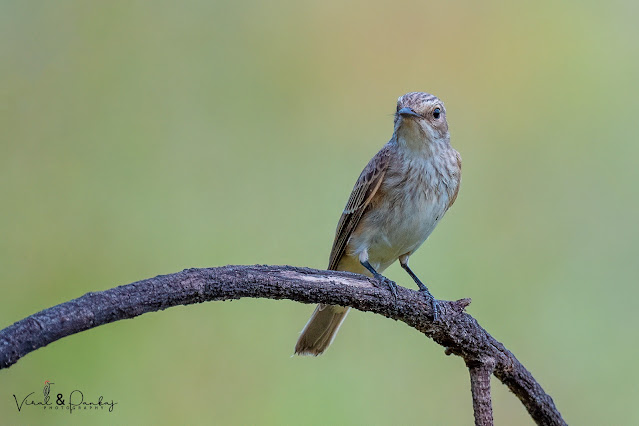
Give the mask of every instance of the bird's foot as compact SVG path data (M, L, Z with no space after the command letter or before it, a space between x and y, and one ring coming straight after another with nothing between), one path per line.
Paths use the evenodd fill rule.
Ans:
M397 290L397 284L393 281L378 273L374 275L374 277L378 284L377 286L381 288L386 288L393 294L395 304L397 304L397 297L398 299Z
M438 302L432 295L425 286L422 288L420 288L420 292L425 296L431 307L433 314L433 320L435 323L438 319L439 315L439 306Z

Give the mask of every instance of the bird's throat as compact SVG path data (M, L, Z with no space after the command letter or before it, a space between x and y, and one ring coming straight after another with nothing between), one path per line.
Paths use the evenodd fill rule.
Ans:
M395 136L397 143L401 148L419 153L426 156L432 155L449 146L448 137L442 138L427 126L420 126L420 124L411 120L410 122L406 121L396 129Z

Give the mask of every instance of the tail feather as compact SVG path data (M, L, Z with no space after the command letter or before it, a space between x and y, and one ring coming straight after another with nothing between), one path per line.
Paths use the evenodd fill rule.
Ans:
M295 347L295 354L316 356L321 354L329 347L347 314L351 308L334 305L328 305L320 304L316 308L313 314L302 331Z

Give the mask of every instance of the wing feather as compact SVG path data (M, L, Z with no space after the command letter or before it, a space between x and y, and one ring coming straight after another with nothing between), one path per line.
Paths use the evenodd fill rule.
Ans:
M347 243L369 205L371 200L381 185L388 168L390 153L388 144L374 156L361 173L354 187L341 217L338 223L335 237L329 260L329 270L335 270L344 254Z
M457 184L453 191L452 196L449 198L449 202L447 206L447 210L452 206L456 199L458 194L461 182L461 172L462 162L460 154L456 151L454 151L456 164L456 168Z

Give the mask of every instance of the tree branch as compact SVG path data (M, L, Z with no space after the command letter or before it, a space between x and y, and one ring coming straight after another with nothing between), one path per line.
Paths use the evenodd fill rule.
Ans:
M464 299L455 302L439 301L440 313L438 321L433 323L431 307L420 293L399 286L396 304L386 290L375 287L372 280L364 276L352 273L280 266L255 265L194 269L148 279L100 292L91 293L34 314L0 331L0 369L13 365L23 356L63 337L108 323L175 306L215 300L230 300L245 297L280 299L288 299L304 303L336 304L379 314L405 323L421 332L446 348L446 353L461 356L470 368L474 403L479 404L479 415L493 417L490 405L490 370L520 399L536 423L542 425L566 425L551 398L511 352L484 330L473 317L463 312L471 299ZM486 360L491 360L491 364L487 370Z
M495 364L494 359L488 359L482 362L466 362L470 372L471 384L471 390L473 401L473 406L476 426L493 426L493 419L490 382Z

